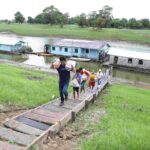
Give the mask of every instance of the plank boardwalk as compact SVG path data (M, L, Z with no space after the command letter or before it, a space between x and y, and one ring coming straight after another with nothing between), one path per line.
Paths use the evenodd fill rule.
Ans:
M28 111L5 122L4 121L4 125L0 127L0 150L31 150L33 145L40 147L48 136L54 136L63 126L67 124L67 122L71 120L74 121L75 119L76 113L77 113L84 108L85 108L90 101L94 101L96 97L107 84L108 82L109 74L109 70L107 70L101 81L101 83L99 86L96 84L95 88L91 91L87 89L86 92L81 94L78 100L74 100L72 95L71 93L68 97L68 101L67 102L66 100L64 105L60 107L59 104L61 99L57 99L36 108Z

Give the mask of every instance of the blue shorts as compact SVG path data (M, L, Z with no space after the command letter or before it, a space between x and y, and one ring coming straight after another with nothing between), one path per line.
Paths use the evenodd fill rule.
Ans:
M84 87L86 82L86 80L85 80L81 82L81 87Z

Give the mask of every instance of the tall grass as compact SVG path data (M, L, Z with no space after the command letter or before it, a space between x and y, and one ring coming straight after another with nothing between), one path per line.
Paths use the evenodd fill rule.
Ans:
M62 28L59 27L61 26L42 25L38 24L7 24L1 23L0 26L0 32L4 32L3 31L15 33L20 35L39 36L50 36L72 38L88 39L95 40L119 40L124 41L135 42L143 44L150 44L150 39L149 41L150 35L150 30L141 30L121 29L111 29L113 28L107 29L109 28L103 29L98 29L96 30L92 28L81 28L76 25L66 25Z
M140 89L133 87L125 85L113 85L109 90L107 96L103 96L103 102L106 109L107 114L106 115L96 126L95 124L95 132L93 132L93 134L92 138L86 139L83 144L82 147L83 150L149 150L150 148L150 91L148 90Z
M26 70L28 69L23 69L9 65L4 64L0 64L0 103L3 104L10 104L23 106L30 107L34 107L47 102L51 100L55 97L58 97L58 78L53 76L48 75L48 74L36 71Z

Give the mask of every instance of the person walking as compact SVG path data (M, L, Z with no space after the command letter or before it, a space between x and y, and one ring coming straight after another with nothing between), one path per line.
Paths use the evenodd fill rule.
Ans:
M76 98L76 92L77 94L77 99L79 99L79 90L82 76L81 76L79 68L78 70L77 68L76 73L73 77L72 82L71 80L71 85L73 88L73 95L74 101Z
M62 56L58 59L60 60L60 64L59 65L55 65L55 68L53 64L52 64L51 68L53 68L57 69L59 76L59 92L61 100L60 105L61 106L65 105L64 104L64 100L68 100L68 87L70 79L70 71L75 71L75 69L72 65L71 68L72 66L71 70L68 70L66 67L66 58L63 56Z
M101 83L101 81L103 74L101 69L100 68L96 75L97 77L97 84L100 85Z
M92 89L93 90L95 85L96 75L93 70L91 74L90 73L89 81L89 85L88 83L89 89Z
M79 67L80 74L82 75L82 79L81 84L80 92L81 94L83 90L85 94L85 84L88 79L89 79L90 73L90 72L86 70L81 67L80 69Z

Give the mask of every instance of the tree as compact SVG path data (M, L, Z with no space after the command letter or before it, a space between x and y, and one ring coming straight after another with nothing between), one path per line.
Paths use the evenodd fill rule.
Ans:
M147 18L139 20L141 21L143 27L145 28L149 28L150 24L150 23L149 19L145 19Z
M64 23L67 24L68 24L69 20L69 13L65 13L64 15L63 13L64 19Z
M15 13L15 22L19 23L23 23L25 20L24 16L23 16L19 11Z
M106 23L106 19L101 17L98 17L96 21L96 25L98 28L102 28L105 27Z
M113 16L112 17L112 12L113 8L107 5L106 5L101 9L103 10L99 10L99 14L96 16L98 16L97 19L97 24L99 28L100 26L100 28L109 26L112 18ZM102 21L101 23L99 22Z
M37 15L34 20L35 20L35 23L40 23L40 24L44 23L44 18L42 13L38 15Z
M87 14L83 13L79 16L78 17L78 25L83 28L83 27L87 25L86 15Z
M131 18L131 20L130 18L128 24L129 28L136 29L138 27L138 23L136 19L135 18Z
M62 13L56 8L52 5L50 7L46 7L43 11L44 20L47 21L45 22L50 24L51 24L51 25L60 23L61 22L63 17L62 18Z
M101 9L103 10L99 10L99 16L103 18L108 19L112 18L112 12L113 8L107 5L106 5Z
M126 18L122 18L121 21L121 25L123 28L127 28L128 26L128 20Z
M29 16L27 22L32 24L32 23L36 22L33 20L35 19Z
M87 22L88 26L93 27L97 26L96 25L96 21L97 13L96 11L93 11L89 13L88 16Z

